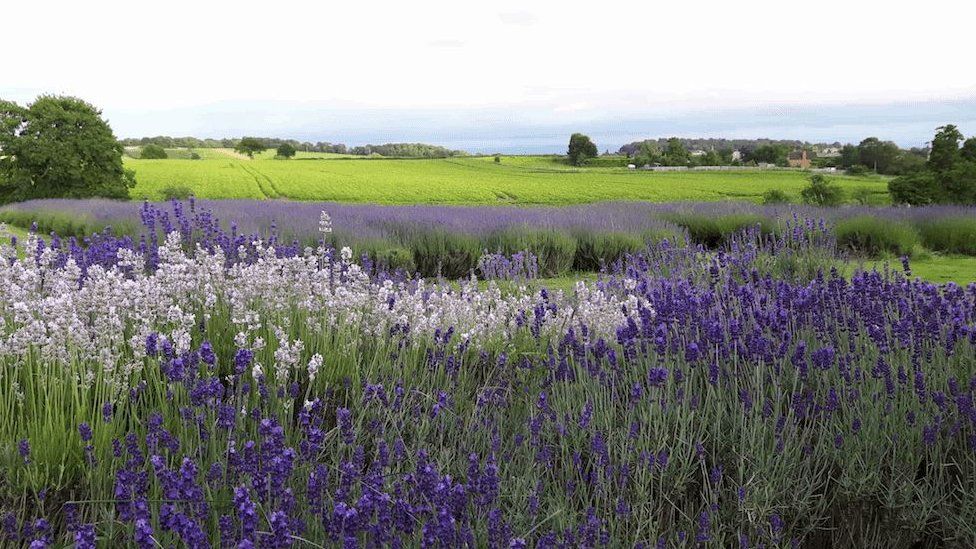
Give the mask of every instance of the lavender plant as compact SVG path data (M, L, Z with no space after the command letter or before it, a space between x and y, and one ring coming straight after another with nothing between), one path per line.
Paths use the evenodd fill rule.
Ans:
M153 229L143 240L98 234L88 244L30 236L21 255L12 245L0 248L0 534L7 545L250 547L326 546L649 547L866 547L973 546L976 540L976 286L930 285L901 271L859 272L850 277L816 266L837 248L827 223L796 217L779 232L745 231L715 250L665 241L612 262L597 282L580 281L571 293L540 291L503 293L492 282L441 283L377 272L353 261L353 250L329 247L327 237L338 220L314 217L322 243L308 247L222 232L214 215L195 209L170 217L145 206L145 220ZM809 277L790 274L796 265L815 266Z

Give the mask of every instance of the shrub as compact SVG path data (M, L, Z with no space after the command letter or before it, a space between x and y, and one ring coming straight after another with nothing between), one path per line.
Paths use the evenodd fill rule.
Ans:
M140 155L140 159L168 159L168 154L161 146L153 144L149 144L141 148Z
M186 186L180 185L170 185L163 188L159 191L161 197L165 200L186 200L195 194L192 189Z
M295 156L297 151L296 151L295 147L288 143L283 143L277 147L276 158L281 159L289 159Z
M400 247L390 247L376 250L370 254L371 258L378 266L391 271L401 270L408 273L416 272L416 265L411 250Z
M528 251L536 256L540 272L543 276L554 276L567 273L573 266L577 248L577 241L573 236L557 230L547 230L532 229L528 227L514 227L489 234L482 242L483 248L491 252L497 252L509 256L522 251Z
M731 237L750 228L758 226L761 234L773 234L776 229L775 221L758 214L750 213L729 214L720 216L711 215L700 213L678 213L663 216L668 220L686 229L692 241L709 248L716 248L729 241Z
M855 202L860 205L869 205L871 201L872 192L868 189L862 187L857 189L852 193L852 197Z
M598 233L586 231L576 233L577 247L573 265L574 269L581 271L596 271L628 255L637 253L645 249L646 245L640 237L625 233Z
M415 267L422 276L431 277L440 275L449 278L459 278L467 276L471 271L477 267L477 262L482 252L482 248L477 239L469 235L438 230L417 231L408 237L406 244L412 251Z
M846 170L846 174L854 176L865 176L873 172L866 166L859 164L850 167Z
M888 254L899 256L912 254L914 250L919 244L919 236L913 227L890 219L883 219L868 215L864 215L842 220L836 224L835 231L838 245L861 255L876 256Z
M785 204L790 202L788 195L784 191L777 189L771 189L763 193L762 198L762 202L767 205L776 204Z
M641 235L644 242L648 245L654 246L659 245L666 241L673 247L682 247L686 245L688 241L688 236L687 232L677 227L673 228L661 228L646 230Z
M194 151L191 151L189 155L189 159L194 160L199 160L202 158L199 154Z
M817 206L831 207L840 205L843 201L843 190L821 174L813 174L810 179L810 184L801 191L801 196L804 203Z
M976 255L976 218L968 217L941 217L920 222L916 224L921 237L922 244L929 249L941 252Z

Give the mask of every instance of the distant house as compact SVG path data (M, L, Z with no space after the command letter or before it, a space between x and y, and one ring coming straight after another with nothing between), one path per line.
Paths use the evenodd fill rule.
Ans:
M731 161L734 162L741 162L743 157L741 151L737 150L733 150L731 154Z
M694 157L698 157L706 155L706 151L700 149L690 151L690 156Z
M817 157L824 158L836 158L841 156L841 147L825 147L817 151Z
M806 150L800 150L789 153L787 160L789 167L807 169L811 166L811 161Z

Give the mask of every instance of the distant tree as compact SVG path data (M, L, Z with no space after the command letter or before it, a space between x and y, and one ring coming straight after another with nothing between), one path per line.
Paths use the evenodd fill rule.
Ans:
M838 166L844 168L850 168L858 164L860 160L860 153L857 146L850 144L845 144L840 151L840 157L838 161Z
M959 143L963 137L961 133L955 126L950 124L938 128L931 145L931 150L928 162L928 167L935 172L940 173L948 172L952 168L956 161L960 156Z
M959 146L964 137L954 125L947 125L938 128L932 142L928 160L923 166L890 181L888 187L893 202L919 205L928 204L976 204L976 138L970 137Z
M234 150L239 153L247 155L249 158L253 158L253 155L264 151L268 148L265 142L261 139L250 137L244 137L235 145Z
M882 141L875 137L870 137L863 140L858 146L859 163L873 169L875 172L885 174L890 173L892 167L895 163L901 152L899 148L895 143L888 141Z
M806 204L829 207L841 205L843 199L843 192L841 188L831 183L826 177L821 174L815 174L811 176L809 185L801 190L801 197Z
M960 151L960 155L964 160L976 162L976 136L966 139Z
M664 162L656 142L650 141L644 141L639 145L634 158L636 164L641 166L646 165L654 165Z
M753 150L750 154L748 160L760 163L767 163L782 166L787 164L787 158L791 148L785 144L764 144Z
M494 161L496 164L500 164L501 162L501 155L497 154L495 155L494 156Z
M140 154L140 159L167 159L168 155L163 147L151 143L142 147Z
M289 159L295 156L297 151L295 147L289 143L283 143L278 146L277 151L277 157L285 159Z
M134 172L123 167L122 158L123 148L97 108L78 98L63 96L40 96L30 105L22 107L12 102L0 100L0 203L37 198L67 197L72 198L92 197L129 198L129 188L135 185Z
M667 140L667 144L663 154L664 164L668 166L687 166L689 162L689 155L687 150L679 138L672 137Z
M578 166L583 165L588 158L596 157L598 153L598 149L588 136L580 133L573 133L570 139L567 154L571 163Z

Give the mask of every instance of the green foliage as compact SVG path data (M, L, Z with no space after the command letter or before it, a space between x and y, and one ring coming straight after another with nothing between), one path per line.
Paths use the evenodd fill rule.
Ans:
M234 150L239 153L246 155L250 158L253 158L254 154L262 152L269 148L265 142L257 138L249 137L244 137L235 145Z
M687 230L689 236L692 242L714 249L728 242L733 236L753 227L758 227L761 234L772 234L778 229L775 220L754 213L745 213L717 216L698 213L680 212L671 214L665 215L664 218Z
M160 193L165 200L185 200L194 195L193 190L186 186L180 185L170 185L160 190Z
M676 137L668 138L666 147L663 154L663 164L667 166L687 166L689 163L689 153L682 143L680 139Z
M869 205L870 203L872 194L871 191L865 188L859 188L855 189L852 195L853 200L859 205Z
M580 133L573 133L570 139L567 154L569 160L573 165L580 166L586 163L587 159L596 157L598 153L598 149L588 136Z
M840 205L843 201L843 190L821 174L815 174L810 177L810 183L800 193L804 203L817 206L831 207Z
M573 266L577 248L577 241L573 236L554 230L543 230L526 227L514 227L502 231L498 231L488 235L484 242L484 248L489 252L498 252L509 256L518 252L527 250L537 257L540 275L550 277L567 273Z
M922 243L925 247L933 251L971 255L976 255L976 217L938 217L925 220L917 224L917 229L920 234Z
M615 232L609 233L579 232L574 235L577 242L577 246L573 264L574 269L580 271L598 271L629 254L638 253L646 248L646 244L641 237L632 234Z
M297 152L294 146L289 143L281 143L277 148L277 157L284 159L289 159L295 156Z
M841 220L835 225L835 233L838 245L862 255L875 256L890 254L897 256L906 256L912 254L920 242L919 235L914 228L906 224L868 215L864 215Z
M938 128L932 143L932 148L927 162L924 167L889 182L889 190L893 202L917 205L945 203L966 204L976 204L976 154L976 142L971 138L964 143L961 150L959 144L963 136L953 124Z
M89 216L50 210L29 211L25 210L10 209L0 211L0 222L26 228L36 224L38 234L45 234L56 233L62 237L72 237L83 238L104 231L106 227L104 222L100 222ZM117 220L110 228L114 234L134 236L138 234L140 226L136 220Z
M788 145L782 144L766 144L758 147L748 155L747 160L759 163L767 163L774 164L778 166L783 166L787 165L787 161L788 155L791 149Z
M950 124L945 126L939 127L932 141L928 164L929 169L936 173L947 173L961 156L959 148L959 143L963 137L961 133L955 126Z
M790 202L789 196L786 193L779 189L771 189L763 193L762 203L767 205L776 204L785 204Z
M494 154L494 161L496 164L500 164L501 162L501 155L496 154L495 156Z
M890 173L890 169L893 167L901 152L899 148L895 143L888 141L881 141L875 137L869 137L861 142L858 146L859 164L867 167L878 173Z
M167 159L169 154L160 146L154 144L150 144L145 146L141 149L139 157L142 159Z
M447 278L461 278L466 276L477 267L477 261L482 252L482 248L477 238L470 235L439 230L423 231L413 231L405 236L405 245L412 250L414 263L418 272L424 277L443 276Z
M79 99L65 96L41 96L25 108L11 102L0 101L0 174L0 203L39 198L77 198L90 197L129 198L129 190L135 183L133 171L124 169L122 161L122 145L118 143L109 126L101 117L101 112L93 106Z

